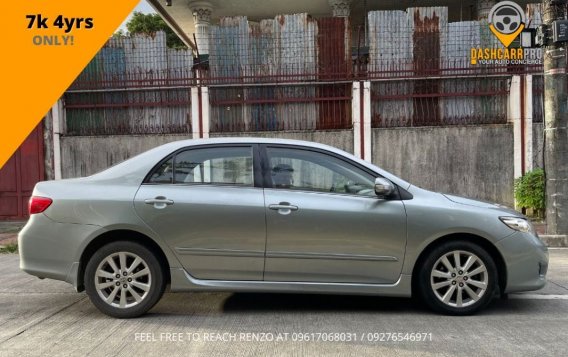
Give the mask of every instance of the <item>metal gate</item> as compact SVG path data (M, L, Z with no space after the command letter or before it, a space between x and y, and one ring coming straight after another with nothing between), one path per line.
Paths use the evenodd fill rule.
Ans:
M45 179L44 174L44 151L43 128L43 122L41 122L31 133L12 156L0 170L0 220L20 220L28 217L27 203L34 187L37 182Z

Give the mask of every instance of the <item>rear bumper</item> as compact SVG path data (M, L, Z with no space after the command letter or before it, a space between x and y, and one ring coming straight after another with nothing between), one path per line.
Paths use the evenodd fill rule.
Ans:
M537 290L543 288L546 283L546 275L548 267L549 257L547 248L538 237L528 233L518 232L498 242L497 246L504 258L507 271L507 284L505 289L505 293Z
M39 277L65 281L77 288L77 277L81 253L91 237L100 232L101 227L92 225L71 224L54 222L43 214L36 214L31 216L28 222L19 234L18 239L20 262L20 268L27 273Z

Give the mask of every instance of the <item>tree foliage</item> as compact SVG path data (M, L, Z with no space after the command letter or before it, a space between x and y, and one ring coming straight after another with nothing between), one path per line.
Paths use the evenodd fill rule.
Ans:
M160 31L164 31L166 35L166 43L169 48L187 48L183 42L158 14L144 14L140 12L134 12L131 18L126 24L127 31L131 34L143 34L151 36Z

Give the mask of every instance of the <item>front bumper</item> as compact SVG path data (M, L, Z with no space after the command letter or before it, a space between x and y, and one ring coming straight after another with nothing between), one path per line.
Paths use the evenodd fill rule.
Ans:
M80 256L88 241L101 230L100 226L76 224L60 223L53 221L43 214L36 214L31 216L29 220L18 236L18 240L20 260L20 269L32 275L39 277L65 281L77 288L77 278Z
M507 283L504 292L507 293L537 290L545 286L549 259L547 248L537 236L529 233L517 232L497 242L497 246L504 258L507 272Z

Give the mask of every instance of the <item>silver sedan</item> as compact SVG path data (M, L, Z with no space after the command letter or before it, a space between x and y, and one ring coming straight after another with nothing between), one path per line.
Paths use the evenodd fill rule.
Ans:
M371 164L335 148L308 142L274 139L240 138L178 141L158 147L90 177L37 183L30 201L30 219L19 235L20 267L29 274L69 282L79 291L85 290L95 306L108 315L122 318L138 316L148 311L159 300L169 283L171 291L229 291L350 294L408 297L415 295L437 312L459 315L471 314L484 307L498 294L541 289L544 285L548 262L547 250L526 218L515 211L496 205L421 189Z

